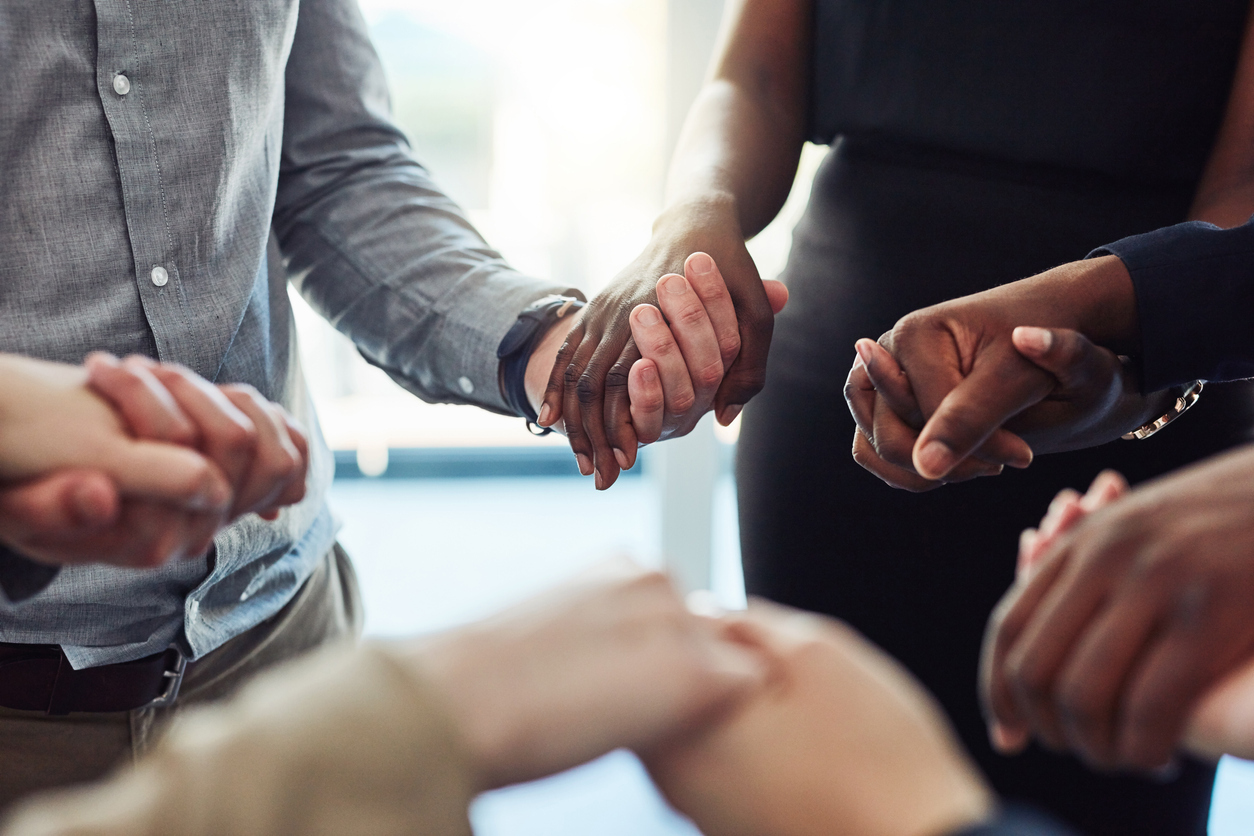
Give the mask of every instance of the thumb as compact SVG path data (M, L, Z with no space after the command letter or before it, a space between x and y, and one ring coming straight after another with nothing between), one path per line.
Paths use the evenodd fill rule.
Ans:
M763 280L763 287L768 299L768 301L774 314L779 314L785 306L789 298L789 292L785 284L776 280Z
M1065 389L1079 388L1099 378L1109 376L1112 362L1118 364L1118 359L1112 353L1095 345L1076 330L1021 326L1013 330L1012 341L1017 351L1027 359L1053 375Z
M58 471L25 483L0 490L0 525L9 539L15 540L52 535L84 535L108 525L117 517L119 502L113 483L106 474L94 470L75 469Z
M159 442L130 441L115 455L108 469L122 495L150 499L181 506L194 511L226 511L233 499L230 485L225 475L213 462L191 449Z

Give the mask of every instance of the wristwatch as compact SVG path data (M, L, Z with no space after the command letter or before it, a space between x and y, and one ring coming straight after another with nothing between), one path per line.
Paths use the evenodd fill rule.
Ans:
M1170 411L1156 419L1122 436L1123 440L1141 440L1149 438L1178 418L1199 401L1204 381L1196 381L1184 388L1183 392L1176 398Z
M525 419L528 430L541 437L550 433L552 428L541 428L536 425L538 418L527 397L525 385L526 368L535 348L556 322L569 314L585 306L586 300L578 290L570 289L563 295L551 295L541 298L524 309L498 346L497 355L500 361L501 387L503 396L515 414Z

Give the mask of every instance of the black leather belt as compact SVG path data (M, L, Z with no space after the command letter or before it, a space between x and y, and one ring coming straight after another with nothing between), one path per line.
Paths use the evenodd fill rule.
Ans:
M11 709L44 712L50 715L63 715L73 712L118 712L153 706L169 705L175 700L189 664L181 652L175 648L132 661L74 671L60 646L0 643L0 706Z

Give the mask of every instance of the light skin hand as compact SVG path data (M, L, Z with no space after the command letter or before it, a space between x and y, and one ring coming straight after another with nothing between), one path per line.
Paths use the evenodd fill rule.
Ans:
M762 686L766 671L758 654L726 638L718 622L689 613L666 577L620 560L487 621L409 645L408 653L440 692L469 749L483 790L532 779L575 766L618 747L646 750L710 721Z
M147 358L133 357L125 362L147 369L168 391L198 429L200 450L224 471L233 488L234 501L230 511L230 519L254 512L267 519L275 519L281 507L298 502L304 495L308 463L308 444L303 431L286 412L260 395L253 387L243 384L213 385L183 367L157 363Z
M705 253L694 253L685 264L685 275L669 274L657 282L661 309L651 305L638 306L629 316L633 349L639 356L629 368L617 367L607 376L608 396L602 438L610 447L610 457L600 457L585 444L597 432L585 422L565 420L577 412L565 411L558 394L572 394L560 372L571 343L569 336L579 331L582 319L557 322L537 347L527 367L526 385L533 408L539 408L541 426L561 426L570 438L581 473L596 476L597 489L608 489L622 469L630 469L636 462L637 446L687 433L711 406L723 376L739 352L740 340L731 298L718 267ZM778 311L787 300L787 291L779 282L766 282L768 300Z
M1033 735L1050 747L1073 749L1096 767L1154 770L1168 765L1203 694L1254 656L1254 631L1245 615L1254 596L1254 562L1249 559L1252 537L1244 511L1253 497L1246 488L1254 462L1254 450L1243 448L1143 486L1109 505L1077 514L1075 496L1061 496L1051 509L1053 540L1024 562L1029 568L994 612L986 638L981 684L995 745L1014 752ZM1036 551L1036 538L1028 535L1024 547Z
M927 836L955 831L986 818L991 809L991 794L964 753L936 704L903 668L842 623L756 601L745 615L731 616L733 635L765 655L771 668L767 686L719 722L644 754L646 764L664 795L708 836L830 836Z
M149 566L203 551L193 520L219 517L230 500L230 489L222 473L209 461L186 447L133 437L105 398L89 390L90 370L22 358L0 358L6 380L5 395L13 400L4 407L4 475L7 480L27 479L0 492L0 525L7 543L25 556L52 563L108 562L125 566ZM153 433L184 443L189 437L189 424L167 401L149 416ZM146 395L154 395L139 382Z

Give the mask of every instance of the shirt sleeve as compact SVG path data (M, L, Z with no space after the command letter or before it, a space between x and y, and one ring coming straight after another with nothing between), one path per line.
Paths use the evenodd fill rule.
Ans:
M1189 222L1122 239L1092 252L1089 257L1112 254L1118 256L1128 269L1134 284L1140 328L1143 389L1148 392L1196 380L1223 381L1254 377L1254 220L1227 230L1202 222Z
M164 741L135 768L94 787L58 792L25 803L0 833L5 836L245 836L280 833L426 834L430 836L472 836L467 810L477 785L461 738L437 695L387 646L371 643L357 650L342 647L326 650L256 680L229 702L185 713Z
M10 603L16 603L32 597L45 589L59 573L59 567L35 562L0 544L0 592Z
M427 402L471 403L512 415L500 392L496 348L520 312L535 299L569 289L514 272L483 239L412 155L405 136L392 124L384 74L355 1L349 0L302 0L286 73L285 117L274 225L293 282L311 305L354 341L363 356Z
M950 836L1079 836L1076 832L1041 814L1027 808L1011 805L999 809L995 815L987 821L952 834Z

